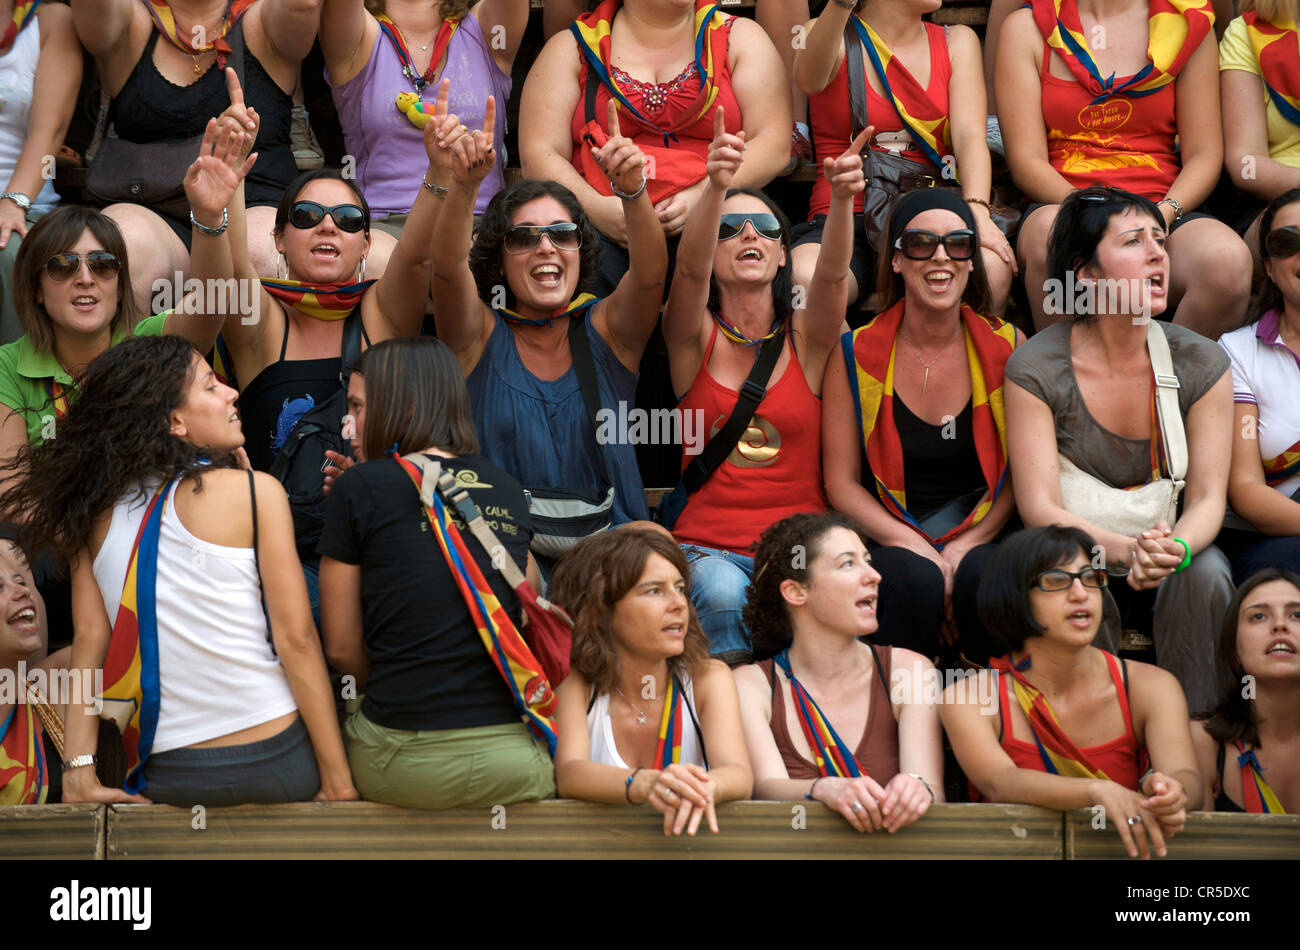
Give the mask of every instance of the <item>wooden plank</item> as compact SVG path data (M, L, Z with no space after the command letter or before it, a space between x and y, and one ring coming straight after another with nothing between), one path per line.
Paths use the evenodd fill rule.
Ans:
M106 805L87 803L32 806L0 806L0 859L28 860L33 859L103 859L106 815Z
M1061 859L1063 852L1061 816L1045 809L999 805L936 805L924 819L896 835L858 833L820 804L751 802L732 803L719 808L720 835L665 837L660 816L647 807L627 808L564 800L507 806L495 816L490 809L426 812L370 803L309 803L206 810L204 830L193 830L190 811L164 806L112 806L108 817L107 854L110 859L184 858L436 858L443 859L538 858L641 859L978 858Z
M1169 859L1300 859L1300 815L1255 815L1209 812L1193 812L1188 815L1185 829L1167 842ZM1128 855L1114 827L1094 829L1091 809L1068 812L1065 817L1065 857L1070 860L1105 859L1127 859Z

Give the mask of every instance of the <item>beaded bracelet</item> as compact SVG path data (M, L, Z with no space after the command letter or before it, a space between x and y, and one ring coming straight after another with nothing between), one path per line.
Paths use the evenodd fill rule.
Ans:
M642 768L636 768L632 772L625 781L625 797L629 804L634 804L630 797L630 788L636 776Z

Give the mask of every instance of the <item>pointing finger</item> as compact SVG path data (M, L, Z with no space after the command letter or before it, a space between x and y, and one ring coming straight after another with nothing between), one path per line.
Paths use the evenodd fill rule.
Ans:
M714 138L717 139L725 133L725 119L724 108L720 103L716 108L714 114Z
M226 69L226 76L229 98L232 106L244 106L244 97L237 73L234 69L228 66Z
M612 97L608 102L607 113L607 117L608 133L611 138L617 137L621 135L619 119L618 118L618 104Z
M483 125L483 145L485 150L489 150L493 147L495 127L496 105L494 96L488 96L485 107Z
M842 157L861 154L874 130L874 126L867 126L855 137L847 150Z
M447 77L440 82L435 101L434 114L435 118L441 118L447 116L450 81Z

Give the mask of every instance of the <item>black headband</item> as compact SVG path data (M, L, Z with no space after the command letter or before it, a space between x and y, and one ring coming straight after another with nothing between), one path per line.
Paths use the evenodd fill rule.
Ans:
M969 205L955 191L945 188L935 187L914 190L902 196L896 204L891 217L889 239L889 247L893 248L911 220L925 211L938 209L949 210L961 217L966 227L973 231L977 230L974 218Z

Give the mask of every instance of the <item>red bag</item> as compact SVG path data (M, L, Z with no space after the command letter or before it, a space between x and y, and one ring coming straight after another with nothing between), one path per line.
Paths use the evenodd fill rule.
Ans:
M558 605L539 595L525 577L513 588L525 612L525 624L520 632L554 688L567 677L570 667L573 622L567 613ZM509 579L508 571L503 570Z

